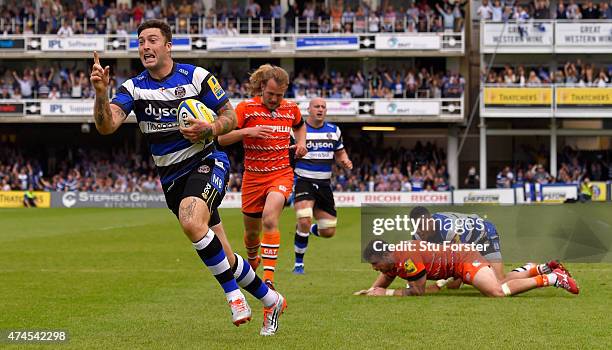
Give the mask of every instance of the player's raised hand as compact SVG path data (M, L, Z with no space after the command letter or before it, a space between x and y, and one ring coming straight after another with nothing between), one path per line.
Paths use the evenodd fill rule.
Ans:
M272 128L273 127L260 125L261 126L252 127L244 129L245 135L243 136L247 136L255 138L266 138L272 136L274 129Z
M207 122L190 117L186 120L190 126L185 128L184 126L179 128L184 137L193 143L201 141L213 135L212 124Z
M111 67L107 66L103 68L100 63L98 52L94 50L94 63L92 67L92 71L90 76L90 80L97 94L106 94L108 85L110 84L110 68Z

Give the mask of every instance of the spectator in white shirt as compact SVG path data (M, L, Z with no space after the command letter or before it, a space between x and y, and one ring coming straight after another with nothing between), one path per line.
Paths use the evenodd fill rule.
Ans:
M261 13L261 8L259 4L255 3L253 0L249 0L247 5L246 9L252 13L254 17L259 17L260 11Z
M69 24L67 20L64 20L64 22L58 31L57 34L62 37L66 37L74 35L73 29L72 28Z
M48 95L48 98L51 99L59 99L60 97L60 93L56 86L53 86L51 89L51 90Z
M602 69L601 69L598 77L596 80L596 85L601 88L607 86L609 80L604 70Z
M33 75L30 69L25 69L24 71L23 80L19 77L16 71L13 71L13 76L18 83L20 88L21 93L23 98L32 98L33 91L34 81Z
M501 22L502 20L503 7L501 4L500 0L495 0L493 6L491 7L492 15L491 19L495 22Z
M378 32L379 32L379 28L380 20L374 11L370 11L370 14L368 18L368 31L373 33Z
M492 19L492 17L493 11L488 2L488 0L483 0L480 7L477 9L477 13L479 16L481 20L488 20Z

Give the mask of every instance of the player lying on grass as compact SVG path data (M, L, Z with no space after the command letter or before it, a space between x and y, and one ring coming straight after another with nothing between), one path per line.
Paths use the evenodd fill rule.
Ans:
M494 271L498 280L503 280L507 277L504 273L499 234L494 224L490 221L486 220L475 214L469 214L450 212L440 212L431 214L427 208L419 206L412 209L410 216L412 220L421 220L415 232L415 238L421 240L440 244L444 242L471 244L482 244L485 249L480 252ZM519 267L511 272L514 277L516 272L520 272L533 268L537 269L540 274L547 274L558 268L565 269L556 261L551 261L545 264ZM445 286L450 289L455 289L460 287L462 283L461 279L451 279L438 281L439 286Z
M496 227L492 222L486 220L475 214L468 214L449 212L442 212L431 214L427 208L418 206L411 210L410 217L415 222L420 219L420 224L416 227L415 234L416 239L440 244L445 241L449 242L469 244L469 243L482 244L486 249L480 252L489 263L499 280L505 279L499 237ZM450 288L458 288L462 282L456 281L446 286Z
M485 259L476 251L463 251L455 250L459 245L455 244L445 248L441 245L420 241L407 241L411 248L400 252L391 252L385 248L386 242L379 240L374 240L367 245L363 253L363 258L371 264L374 270L381 272L370 289L358 291L355 295L382 296L410 296L421 295L438 291L439 287L435 285L426 287L426 280L441 280L453 277L462 279L464 283L472 285L484 295L491 297L502 297L514 295L537 288L552 286L565 289L569 292L575 294L579 294L579 287L568 271L560 268L546 274L539 274L537 268L530 268L523 271L515 271L502 281L498 280L493 270ZM400 277L408 281L408 288L402 289L386 289L396 277Z

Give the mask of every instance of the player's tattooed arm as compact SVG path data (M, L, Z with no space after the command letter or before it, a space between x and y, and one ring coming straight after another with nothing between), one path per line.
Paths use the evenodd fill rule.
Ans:
M212 134L215 136L224 135L235 129L237 123L237 119L236 112L229 101L221 107L217 112L218 117L216 121L212 124Z
M113 133L121 124L125 120L126 116L125 112L118 106L109 104L108 92L108 88L110 81L110 66L102 67L98 54L94 51L94 62L91 73L90 80L96 92L96 96L94 106L94 120L98 131L104 135Z
M106 94L96 94L94 106L94 115L96 126L103 126L106 120L107 120L111 117L110 105L108 97Z
M119 106L109 103L109 99L107 95L96 94L94 105L94 119L97 130L104 135L110 134L117 130L121 124L126 118L127 116L123 110Z

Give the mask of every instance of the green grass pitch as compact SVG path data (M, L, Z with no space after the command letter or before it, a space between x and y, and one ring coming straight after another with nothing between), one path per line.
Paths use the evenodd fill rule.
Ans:
M287 296L289 308L282 317L278 336L263 339L258 334L262 319L261 307L258 301L248 296L255 315L252 322L237 328L232 325L229 310L219 287L199 259L170 211L160 209L21 209L0 211L0 329L62 329L70 331L70 342L60 345L16 345L0 344L0 348L122 349L233 349L287 348L292 349L442 348L525 349L532 348L609 349L612 342L612 263L567 263L582 288L578 297L556 288L539 289L513 298L487 299L470 287L417 298L373 298L352 296L353 291L369 287L376 275L369 265L360 262L360 209L340 209L338 234L332 239L311 238L306 258L306 276L292 275L294 213L286 209L281 221L282 241L277 271L277 288ZM533 227L550 224L551 215L567 217L562 206L484 207L498 223L502 236L502 249L513 249L517 214L528 217ZM227 209L221 214L233 247L242 255L242 223L240 211ZM600 231L612 235L612 204L593 205L570 207L570 210L599 211ZM393 286L398 288L405 284L397 280ZM515 264L506 264L508 271Z

